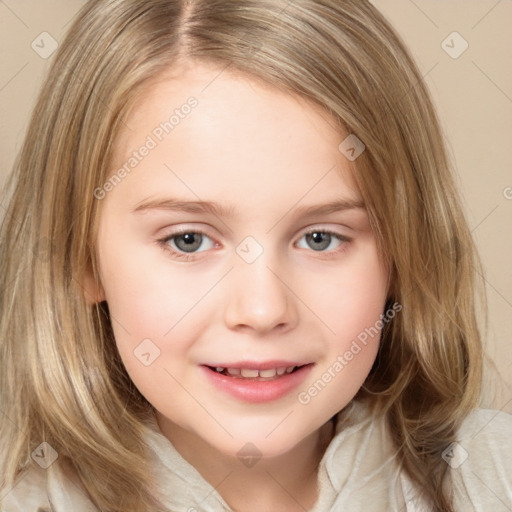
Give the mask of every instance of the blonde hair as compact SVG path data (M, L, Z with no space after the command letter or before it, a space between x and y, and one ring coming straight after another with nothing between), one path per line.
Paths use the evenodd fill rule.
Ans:
M142 423L151 407L131 382L117 353L106 304L88 305L81 284L89 269L97 277L95 242L99 203L92 192L109 177L114 142L128 112L150 80L184 57L222 64L315 103L332 116L342 135L355 134L367 147L352 166L381 254L391 267L392 281L389 302L403 305L400 314L384 327L378 358L357 398L372 401L386 417L404 469L438 511L451 511L450 498L443 486L447 466L440 454L453 440L459 424L477 404L480 393L482 348L475 312L476 271L481 268L460 204L444 146L441 130L422 76L395 31L367 0L92 0L85 5L60 46L37 103L12 178L13 192L1 233L1 293L0 398L4 414L0 419L1 486L8 487L30 462L30 452L45 439L71 464L92 501L101 511L155 511L163 508L153 493Z

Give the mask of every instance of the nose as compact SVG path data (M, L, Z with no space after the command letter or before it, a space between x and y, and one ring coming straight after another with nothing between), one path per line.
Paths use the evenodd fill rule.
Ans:
M271 266L264 254L251 264L239 260L233 269L227 290L227 300L224 315L224 320L229 329L242 330L252 330L262 334L275 330L282 332L294 328L298 319L296 300L290 286L277 269L275 264Z

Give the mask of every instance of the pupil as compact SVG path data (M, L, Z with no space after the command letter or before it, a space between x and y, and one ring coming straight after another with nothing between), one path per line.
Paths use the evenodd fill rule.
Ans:
M313 244L319 244L321 247L312 247L313 249L318 250L322 250L328 247L330 243L331 235L327 233L318 232L314 232L307 235L308 243L313 242Z
M198 233L186 233L177 237L175 242L177 247L185 252L192 252L199 248L201 244L202 240L202 236Z

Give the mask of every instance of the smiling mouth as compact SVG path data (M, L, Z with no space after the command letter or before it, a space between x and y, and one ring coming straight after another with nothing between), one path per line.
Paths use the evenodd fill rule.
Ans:
M218 361L200 365L209 382L222 392L244 403L265 403L283 398L290 394L293 390L302 384L314 367L315 363L302 364L298 361L282 360L269 360L264 362L248 361L240 361L229 363Z
M307 365L298 365L296 366L280 367L265 369L244 368L224 367L215 367L207 366L208 369L216 373L237 379L247 380L264 381L276 380L285 375L290 374Z

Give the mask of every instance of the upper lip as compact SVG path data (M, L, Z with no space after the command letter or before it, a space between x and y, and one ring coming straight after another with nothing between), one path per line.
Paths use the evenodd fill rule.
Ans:
M231 368L247 369L264 370L284 367L286 368L294 366L302 366L309 363L303 363L294 361L278 360L271 360L267 361L244 361L229 363L208 363L204 366L214 367Z

